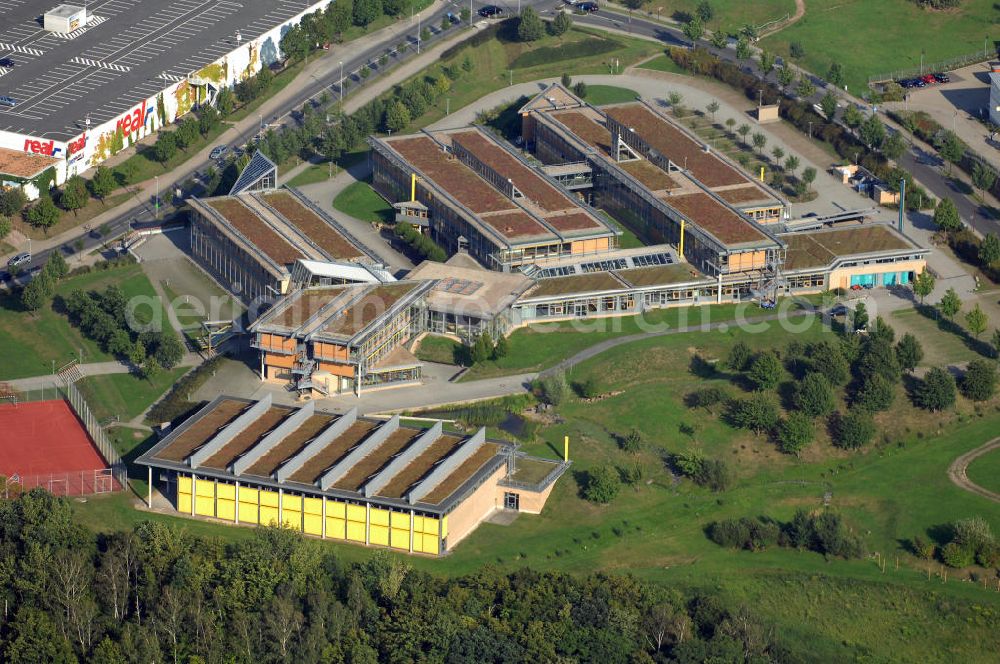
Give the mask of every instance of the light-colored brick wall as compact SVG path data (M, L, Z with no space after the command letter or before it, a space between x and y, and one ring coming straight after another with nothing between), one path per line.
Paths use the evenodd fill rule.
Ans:
M502 507L502 491L497 499L498 483L506 474L506 465L501 465L494 473L453 511L448 516L448 529L447 542L448 550L452 549L494 511Z

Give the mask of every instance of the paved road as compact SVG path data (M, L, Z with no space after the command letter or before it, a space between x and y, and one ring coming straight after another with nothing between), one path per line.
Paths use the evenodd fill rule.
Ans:
M967 468L973 460L1000 447L1000 438L996 438L982 446L960 456L949 466L947 473L950 480L960 488L995 502L1000 502L1000 494L988 490L972 482L967 476Z

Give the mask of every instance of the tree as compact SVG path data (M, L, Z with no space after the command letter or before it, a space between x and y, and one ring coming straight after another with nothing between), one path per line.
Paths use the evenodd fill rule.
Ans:
M794 59L802 59L805 55L805 50L801 42L795 41L790 43L789 48L790 57Z
M564 72L561 78L561 85L567 89L571 89L572 85L572 79L569 74Z
M808 167L803 170L801 177L802 182L805 183L806 187L810 189L817 175L817 170L813 167Z
M997 381L996 364L982 359L976 359L969 362L960 384L961 392L969 399L975 401L986 401L993 397L996 391Z
M144 360L142 364L141 373L142 377L147 380L152 380L161 371L161 367L158 361L154 355L149 355Z
M199 131L202 135L206 136L220 124L220 115L216 107L210 105L206 105L201 107L198 113L198 125Z
M773 429L779 418L778 407L772 395L760 392L743 399L737 399L730 403L729 418L734 425L740 428L751 430L758 434Z
M958 314L962 307L962 302L953 288L949 288L945 293L938 304L941 314L950 320L954 320L954 316Z
M156 160L164 164L175 155L177 151L177 142L173 132L161 132L158 137L153 147L153 155Z
M938 366L930 369L924 379L918 383L914 389L914 401L917 406L932 411L939 411L954 405L956 398L956 386L955 381L951 374Z
M8 236L12 230L13 226L12 221L8 216L0 215L0 240L2 240Z
M989 321L987 316L978 303L976 303L973 309L968 312L965 316L966 325L970 332L978 339L981 335L987 329Z
M146 357L146 351L142 342L137 340L133 345L128 355L128 359L135 368L140 368Z
M184 347L177 335L170 331L165 331L159 338L154 354L154 356L160 367L168 370L173 368L178 365L183 358L184 354Z
M752 131L749 125L744 123L737 128L737 132L740 136L744 146L748 145L747 144L746 137Z
M774 162L778 166L780 166L785 155L784 150L779 146L775 146L771 152Z
M30 225L42 228L48 228L56 224L59 219L59 212L52 200L49 196L44 195L39 198L37 202L29 208L26 215L26 219Z
M718 101L714 99L706 105L706 110L710 113L713 124L715 121L715 115L718 111L720 109L720 105Z
M979 259L982 264L986 266L991 266L1000 260L1000 239L995 233L990 233L985 236L979 248Z
M602 504L610 503L619 493L621 487L618 473L608 466L599 466L587 472L586 484L583 490L583 496L590 501Z
M474 363L479 363L484 362L490 359L493 353L493 349L494 345L490 334L486 331L479 334L471 350L471 358Z
M494 360L505 358L509 353L509 343L506 336L501 333L494 347L493 356Z
M728 36L723 30L717 30L711 34L711 44L717 49L724 49L728 43Z
M855 104L851 103L846 106L841 119L850 129L854 130L861 125L864 120L863 114L860 111Z
M747 60L752 56L752 52L749 40L745 36L741 36L738 40L736 46L736 56L738 60Z
M725 127L726 126L728 134L733 135L736 124L736 120L732 117L728 117L724 122Z
M31 280L23 289L21 293L21 305L29 311L35 312L40 310L48 301L51 296L54 285L51 279L47 273L43 271Z
M573 90L574 94L581 99L586 98L588 91L587 84L583 81L577 81L574 85Z
M98 166L89 184L90 191L93 196L103 201L107 195L111 193L117 186L112 170L104 166Z
M779 83L783 89L787 88L795 81L795 75L791 68L784 66L777 72L777 78Z
M193 144L197 139L200 133L198 121L194 118L190 118L181 122L174 131L175 139L179 148L184 149Z
M972 181L975 186L980 189L982 196L993 187L997 180L997 173L993 169L981 162L977 161L973 168L972 177Z
M559 11L553 20L548 24L548 28L551 35L556 36L560 36L567 32L573 25L573 20L569 13L563 11Z
M897 131L889 132L885 140L882 145L882 151L885 156L893 161L897 160L902 156L906 149L906 143L901 134Z
M85 181L78 175L73 175L64 183L60 198L60 204L66 211L75 211L85 206L89 198Z
M377 18L382 12L381 0L353 0L352 15L353 24L365 28Z
M925 297L929 295L934 290L936 278L926 267L923 271L917 274L913 282L913 286L914 292L920 299L921 304L923 304Z
M810 99L816 92L816 88L811 79L807 76L803 76L800 80L796 89L797 94L804 99Z
M643 440L641 432L638 429L634 428L629 431L629 433L622 437L620 443L622 450L628 453L635 454L642 450Z
M384 125L387 131L394 132L398 132L404 129L411 121L409 109L400 100L394 100L386 107L384 121Z
M949 164L949 173L951 170L951 165L959 162L965 154L965 146L958 136L949 130L944 130L938 137L935 142L935 146L942 158L946 160Z
M832 121L835 116L838 102L836 97L832 93L828 91L821 99L819 103L821 109L824 115L827 119Z
M833 441L835 445L844 449L857 449L868 443L876 433L876 427L871 415L866 412L852 409L846 414L838 415L835 419L833 429L834 436Z
M710 22L714 15L714 10L711 4L708 0L701 0L695 10L697 17L704 23Z
M850 378L850 366L848 360L840 346L826 341L822 341L811 345L807 350L807 355L810 362L810 370L823 375L832 386L841 386L847 383Z
M900 368L911 373L923 358L923 352L921 344L914 335L908 332L900 340L896 345L895 349L896 355Z
M844 84L844 76L841 64L837 62L833 62L830 67L827 73L827 80L831 83L838 87L842 87Z
M796 455L812 441L815 434L812 419L804 413L792 412L778 424L776 436L782 452Z
M10 217L22 211L27 203L27 197L23 190L19 187L12 187L8 189L0 188L0 215Z
M854 404L858 407L870 412L886 411L890 408L895 398L895 385L884 375L877 373L866 378L855 396Z
M69 271L69 267L60 250L53 250L49 255L43 270L52 278L53 282L57 282L66 277Z
M938 228L944 231L955 231L962 228L962 223L955 203L950 198L943 198L936 206L933 219Z
M704 31L704 26L700 18L696 15L691 17L689 21L682 28L683 32L688 39L695 43L702 38Z
M748 379L752 382L757 390L766 390L773 389L780 381L784 373L784 370L779 359L773 352L762 352L756 356L751 364L747 374Z
M760 65L763 76L765 79L773 70L776 63L776 56L772 53L766 50L762 50L760 53Z
M535 10L531 7L525 7L522 12L519 20L517 30L518 39L523 42L531 42L537 40L543 37L545 31L543 23Z
M748 345L743 341L739 340L731 347L729 352L725 361L725 366L731 371L738 372L742 372L746 370L750 362L752 355L752 351Z
M886 136L886 130L880 119L873 113L864 120L860 126L859 131L859 136L863 143L870 149L876 150L880 148L884 141Z
M867 329L869 322L869 317L866 306L864 302L858 302L853 311L851 317L854 331Z
M558 406L563 402L569 389L564 373L560 372L542 378L540 382L540 389L542 397L546 402L553 406Z
M823 374L816 372L809 372L799 384L794 396L795 405L798 410L811 417L821 417L829 414L835 409L835 402L832 388L830 382Z
M752 143L762 157L763 151L766 146L767 142L767 137L761 132L755 132L752 136Z
M672 108L680 108L683 101L683 95L679 92L675 90L668 91L667 99L669 103Z
M784 167L786 171L789 175L793 175L800 165L800 161L798 157L794 155L789 155L784 163Z

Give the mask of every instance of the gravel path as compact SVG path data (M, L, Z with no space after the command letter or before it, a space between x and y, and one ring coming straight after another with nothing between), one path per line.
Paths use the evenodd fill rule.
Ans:
M972 482L967 475L967 468L973 460L996 449L1000 448L1000 438L996 438L991 441L958 457L949 467L947 472L950 480L960 488L996 502L1000 502L1000 494L988 490Z

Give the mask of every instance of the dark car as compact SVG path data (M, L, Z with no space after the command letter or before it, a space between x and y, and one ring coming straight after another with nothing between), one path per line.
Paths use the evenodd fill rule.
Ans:
M595 2L582 2L577 4L576 3L576 8L581 11L592 13L599 11L599 5Z
M502 15L504 12L503 8L495 5L486 5L479 10L479 14L480 16L488 18Z
M9 68L15 66L15 61L11 58L5 57L0 59L0 67L5 67Z
M933 74L933 78L939 83L946 83L950 82L950 78L948 74L939 72Z
M921 79L914 79L913 83L915 87L919 88L923 88L927 86L927 83Z
M898 81L899 85L904 88L911 88L915 87L915 83L913 79L903 79Z

